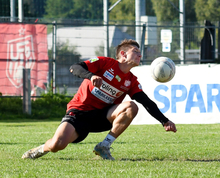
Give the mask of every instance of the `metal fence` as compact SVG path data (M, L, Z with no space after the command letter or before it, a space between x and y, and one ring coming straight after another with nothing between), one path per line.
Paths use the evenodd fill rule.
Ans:
M141 65L149 65L156 58L160 56L166 56L172 59L176 64L185 65L214 62L218 61L219 56L218 49L219 45L218 32L219 27L217 23L210 26L198 24L188 25L184 26L184 44L185 48L184 51L185 57L182 61L180 54L181 54L180 43L181 43L180 36L180 26L172 23L158 23L154 22L142 23L142 25L137 27L134 23L115 23L111 22L106 26L99 22L89 22L75 21L66 23L64 22L55 22L49 23L40 23L47 26L46 47L47 48L48 60L37 58L35 63L47 63L48 69L46 72L47 81L44 83L45 87L33 86L36 90L35 96L39 96L52 88L54 93L65 93L68 95L73 95L77 90L82 81L82 79L75 77L69 73L69 67L74 63L86 60L95 56L102 56L107 54L111 57L115 58L115 47L124 39L135 39L135 30L139 28L141 35L141 39L136 39L141 44L142 58ZM203 57L201 49L205 50L209 53L214 54L214 57ZM1 67L0 72L7 73L8 68ZM3 54L10 53L6 50L2 51L0 46L0 55ZM10 59L2 59L0 56L0 67L2 62L6 62ZM9 35L5 32L0 34L0 38ZM0 85L0 89L5 87L5 83L1 81ZM28 22L23 24L27 25L30 24L35 25L37 24ZM1 22L0 24L12 24L7 22ZM208 50L204 48L204 40ZM41 72L39 67L35 72ZM10 95L20 95L15 93ZM36 41L35 45L39 45ZM22 68L26 68L24 64ZM4 95L9 95L7 94L1 93ZM26 50L22 51L25 53ZM1 78L2 81L5 79Z

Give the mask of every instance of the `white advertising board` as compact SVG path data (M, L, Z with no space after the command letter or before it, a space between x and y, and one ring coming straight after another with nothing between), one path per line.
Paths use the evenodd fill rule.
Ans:
M202 64L198 65L192 65L176 66L176 73L173 79L166 83L160 83L154 80L151 76L150 70L150 66L139 66L132 69L132 73L138 77L138 80L141 84L144 91L157 105L163 114L172 121L177 124L205 124L220 123L220 65L214 64ZM142 105L136 102L139 107L139 111L132 124L136 125L143 124L157 124L160 122L155 119L146 111ZM132 100L128 96L124 100Z

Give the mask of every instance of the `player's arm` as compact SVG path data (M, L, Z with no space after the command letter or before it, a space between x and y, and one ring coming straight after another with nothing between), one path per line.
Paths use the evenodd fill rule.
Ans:
M71 66L70 67L69 71L74 75L80 78L87 79L91 80L91 78L94 74L88 70L88 68L85 62L79 62L81 63L74 64Z
M135 93L132 97L132 99L134 99L138 102L142 104L149 113L163 125L166 130L167 131L171 131L176 132L176 129L175 124L170 121L169 120L169 119L165 117L161 111L159 109L155 103L142 91L141 92Z
M69 69L72 74L80 78L87 79L89 79L92 83L95 86L99 88L101 86L102 82L102 78L96 75L89 71L87 66L85 62L79 62L81 63L74 64L69 68L71 69Z

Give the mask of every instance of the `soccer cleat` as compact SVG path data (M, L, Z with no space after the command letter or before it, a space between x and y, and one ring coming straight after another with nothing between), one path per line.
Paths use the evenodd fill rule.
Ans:
M94 148L93 152L97 155L98 155L104 159L111 160L116 160L111 156L110 149L110 148L102 146L101 143L101 142L97 144Z
M41 146L34 148L24 153L22 156L23 159L27 159L28 158L33 159L38 158L48 153L49 152L44 152L43 149L44 145L41 145Z

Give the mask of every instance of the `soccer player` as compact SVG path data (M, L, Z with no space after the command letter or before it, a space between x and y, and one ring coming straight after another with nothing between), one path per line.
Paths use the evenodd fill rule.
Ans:
M132 101L128 101L122 102L127 93L131 98L142 104L151 115L159 121L160 121L166 131L177 131L175 124L162 114L155 103L144 93L141 86L136 77L129 71L134 67L139 65L141 57L141 53L137 41L124 39L116 48L116 56L117 60L107 57L95 57L81 63L75 64L70 67L70 72L74 75L84 79L81 85L71 101L67 105L67 109L66 114L62 120L53 137L40 146L32 149L23 154L22 159L29 158L34 159L42 156L49 152L56 152L62 150L70 143L78 143L85 139L90 132L100 132L110 130L106 137L103 141L97 144L94 148L93 152L97 155L101 156L103 159L114 160L110 152L110 147L117 137L119 137L130 124L138 112L138 106Z

